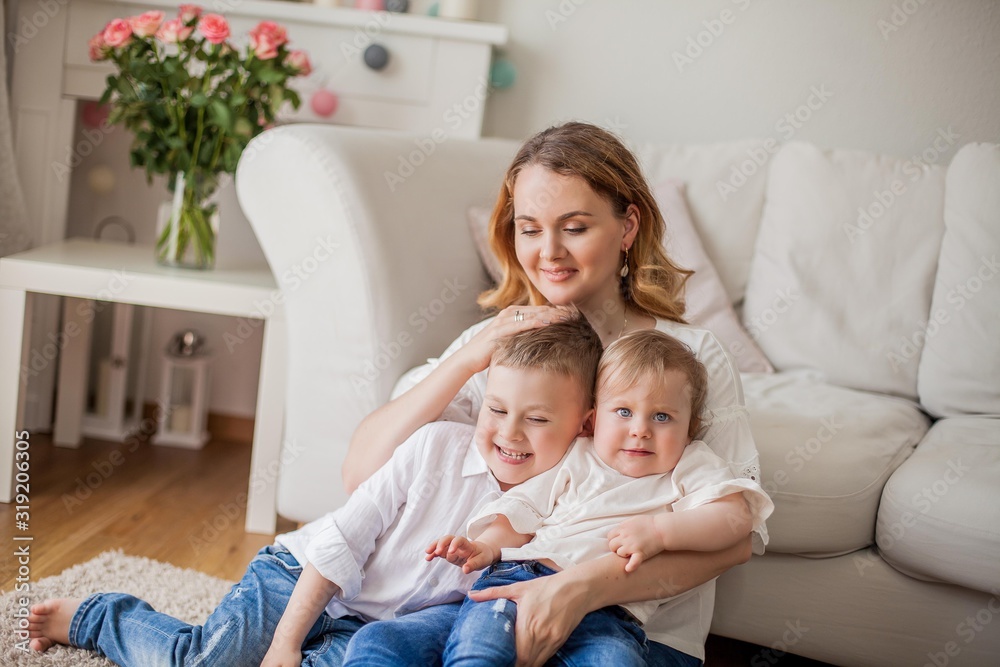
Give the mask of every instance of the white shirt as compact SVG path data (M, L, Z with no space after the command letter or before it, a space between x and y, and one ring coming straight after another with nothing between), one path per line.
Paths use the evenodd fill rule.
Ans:
M659 319L655 328L677 338L688 345L707 370L709 382L703 419L705 424L699 438L725 461L735 477L760 482L759 460L751 432L739 375L724 347L711 331ZM704 643L708 634L714 608L714 581L663 602L644 627L649 638L704 660ZM486 383L486 371L473 375L440 418L474 425L483 402ZM459 349L492 320L488 319L467 329L445 351L442 356L408 372L397 383L393 393L394 397L406 391L429 374L439 363ZM760 554L767 542L766 526L762 523L753 534L753 551Z
M474 444L474 428L464 424L437 422L423 426L397 448L390 461L354 492L345 505L293 532L276 536L276 542L288 549L303 567L310 562L327 579L342 588L325 609L334 618L356 614L367 621L389 619L433 605L463 600L480 573L463 574L461 569L441 558L426 562L424 550L441 535L461 533L474 512L501 495L500 487Z
M743 493L751 509L754 527L759 526L773 510L773 502L756 482L733 476L726 463L701 441L694 441L685 448L678 463L672 472L635 478L622 474L599 459L591 438L579 438L563 460L554 476L542 475L520 484L483 508L470 521L468 536L474 540L499 515L504 515L519 534L534 534L532 541L520 548L506 548L501 551L504 561L549 560L560 569L602 557L617 557L609 551L607 535L610 530L633 516L692 509L735 493ZM659 601L622 604L639 622L645 624L658 607Z

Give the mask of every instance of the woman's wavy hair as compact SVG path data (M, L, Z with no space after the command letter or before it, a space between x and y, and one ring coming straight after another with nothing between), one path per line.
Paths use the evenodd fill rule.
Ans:
M569 122L539 132L524 143L506 172L489 224L490 245L503 270L503 278L498 286L481 294L477 300L482 308L498 310L514 304L544 305L548 302L532 284L515 256L513 194L518 174L527 166L536 164L556 173L583 179L593 191L610 203L616 216L624 218L630 204L638 208L640 221L637 236L628 253L628 278L622 280L622 291L628 307L650 316L685 324L684 284L693 272L679 267L670 260L662 244L665 223L636 158L617 136L590 123Z

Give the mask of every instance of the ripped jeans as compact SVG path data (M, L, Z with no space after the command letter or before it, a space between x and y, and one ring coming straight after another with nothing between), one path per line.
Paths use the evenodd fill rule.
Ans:
M609 606L587 614L563 645L549 661L547 665L646 667L648 650L646 635L637 622L621 607ZM463 604L444 650L444 664L457 667L515 665L516 651L514 631L517 605L506 599L478 603L467 598ZM555 574L553 570L535 561L501 561L488 568L474 585L473 590L502 586Z
M222 667L260 664L269 647L276 628L303 568L288 551L276 544L263 548L250 563L244 576L230 591L202 625L193 625L154 610L149 604L131 595L116 593L95 594L85 599L71 620L69 639L72 646L96 651L122 667ZM333 619L324 611L310 630L303 646L303 667L340 667L349 640L365 622L355 617Z

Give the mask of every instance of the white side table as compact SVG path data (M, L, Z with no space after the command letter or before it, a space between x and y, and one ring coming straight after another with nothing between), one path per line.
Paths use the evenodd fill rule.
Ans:
M29 350L32 293L37 293L175 309L263 320L263 345L259 378L245 530L255 533L273 533L276 525L276 483L284 415L286 334L279 289L268 266L255 266L237 270L197 271L159 266L154 259L154 248L71 238L0 259L0 326L4 327L0 343L0 502L12 502L15 434L23 423L23 390L29 373L41 363L54 363L59 347L76 344L74 331L86 331L86 327L64 325L64 330L48 337L53 349Z

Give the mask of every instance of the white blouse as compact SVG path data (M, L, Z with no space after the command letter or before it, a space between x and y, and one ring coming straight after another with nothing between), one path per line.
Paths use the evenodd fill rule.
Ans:
M700 439L726 462L734 476L760 482L759 458L751 432L739 374L724 347L711 331L664 320L657 320L656 329L673 336L688 345L707 370L709 380ZM648 637L704 661L704 644L708 634L714 609L715 580L662 602L644 627ZM481 371L469 380L441 415L440 420L475 424L484 399L487 371ZM429 359L427 364L411 370L397 382L393 397L405 392L429 374L439 363L462 347L492 320L487 319L467 329L452 343L438 359ZM753 552L761 554L768 540L765 523L761 523L753 533Z

